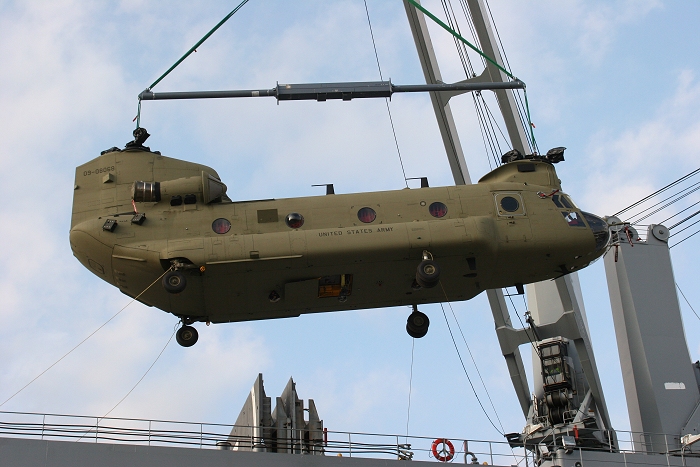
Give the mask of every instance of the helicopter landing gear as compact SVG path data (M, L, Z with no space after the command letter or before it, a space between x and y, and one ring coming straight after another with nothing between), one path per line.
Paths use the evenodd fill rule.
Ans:
M197 330L193 327L184 323L183 325L176 333L176 340L178 344L184 347L190 347L194 345L198 339L198 334Z
M432 254L427 251L423 251L423 260L419 265L416 272L415 282L423 288L433 288L439 283L440 275L440 270L438 265L433 259Z
M177 270L171 270L165 274L162 280L162 284L165 290L170 293L175 294L179 293L185 290L187 284L186 279L184 275L181 271Z
M427 334L430 322L428 317L423 313L418 311L416 305L413 305L413 311L408 317L406 326L406 330L409 335L414 338L422 338Z

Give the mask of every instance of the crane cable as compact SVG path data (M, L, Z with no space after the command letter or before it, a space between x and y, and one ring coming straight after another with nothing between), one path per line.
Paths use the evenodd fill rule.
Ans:
M149 91L161 81L191 54L202 44L217 30L245 5L250 0L244 0L228 14L215 26L207 33L178 60L164 73L151 84L146 90ZM136 128L140 128L141 104L141 99L138 100L138 111L135 119L137 123Z
M628 211L650 199L655 196L669 189L687 179L695 175L700 172L700 167L692 172L682 177L649 195L614 214L616 217L623 213Z
M434 21L437 24L460 41L477 53L488 62L494 66L508 77L515 81L521 81L509 71L468 41L454 30L414 0L406 0L417 9ZM536 143L534 135L534 128L532 124L526 88L523 86L523 91L527 120L532 146L536 148Z
M491 126L491 133L488 138L493 139L499 151L493 150L492 154L497 166L501 164L499 156L505 152L501 150L498 135L494 129L494 124L506 145L510 145L509 139L504 134L500 126L491 113L481 91L477 91L472 94L475 98L474 103L478 113L485 111L489 116L488 124L479 122L480 124ZM459 47L459 41L455 38L456 47L466 73L467 77L476 77L474 70L466 50L466 46ZM443 10L451 27L454 23L454 29L460 34L457 18L450 0L442 0ZM472 21L468 20L471 16L470 8L464 0L460 0L460 6L465 17L473 39L478 44L479 40ZM522 99L519 93L514 92L516 106L519 120L523 128L528 127L524 116ZM508 69L511 70L493 17L487 4L491 21L498 38L500 47ZM538 151L537 146L532 147L532 142L528 139L527 143L534 154ZM489 159L489 166L492 168L491 164ZM486 66L485 60L483 65Z
M643 220L661 211L667 207L697 191L700 190L700 181L667 198L636 214L626 220L627 223L633 218L638 216L654 208L660 204L665 202L671 199L671 201L667 203L653 211L646 214L633 222L633 224L637 224ZM687 193L683 194L681 193L687 192ZM695 188L691 190L694 186Z
M170 343L173 337L177 331L177 324L174 330L165 345L160 352L156 358L146 371L136 383L119 402L109 410L106 414L101 417L97 419L95 430L97 430L99 422L103 420L121 404L136 388L143 380L155 365L158 361ZM75 442L79 441L92 431L92 427L78 438Z
M496 418L502 430L498 430L486 411L476 391L469 376L455 340L442 302L440 303L444 318L461 364L476 398L482 410L489 421L499 434L505 437L505 430L492 399L477 365L455 313L451 303L448 298L443 285L440 283L444 296L459 330L474 366L476 370L490 403ZM509 446L512 454L518 465L520 463L517 459L512 446Z
M680 288L680 287L676 282L675 284L676 286L686 302L697 318L700 320L700 316L695 310L683 292Z
M415 338L412 338L411 358L410 373L409 380L408 403L407 413L406 432L406 439L405 443L407 444L408 442L410 415L411 404L412 385L414 362Z
M159 277L154 281L145 289L125 305L116 313L105 322L66 353L47 368L26 384L20 389L0 404L0 408L3 406L55 366L79 347L104 327L121 313L139 298L155 284L163 278L168 272L172 270L172 267L167 270Z
M493 409L501 429L498 428L493 421L486 410L480 398L468 373L455 339L445 311L443 303L440 304L448 329L449 333L456 351L462 367L472 390L484 414L490 423L498 433L504 436L505 430L499 417L492 400L479 371L468 344L466 344L466 339L462 333L464 340L475 367L477 368L477 372ZM444 287L441 282L439 282L446 300L446 301L452 310L451 303L448 298ZM461 333L461 328L457 321L457 324ZM454 315L454 310L451 311Z
M500 156L504 151L501 150L498 135L499 132L504 141L508 141L498 123L492 115L481 90L472 93L473 101L477 115L490 169L493 169L489 155L493 158L496 166L500 166ZM465 73L468 78L472 78L477 76L472 65L466 46L453 36L454 43ZM461 35L458 21L450 0L441 0L443 11L446 17L449 26ZM478 43L478 39L473 25L471 21L467 20L467 25L475 42ZM462 11L467 18L468 16L468 6L461 0ZM519 116L522 121L522 116L519 111Z
M408 189L408 181L405 170L394 125L389 103L389 98L385 98L385 102L392 130L394 140L405 184ZM383 82L383 77L379 60L374 36L367 4L367 0L364 0L364 4L370 33L372 41L375 56L380 78Z

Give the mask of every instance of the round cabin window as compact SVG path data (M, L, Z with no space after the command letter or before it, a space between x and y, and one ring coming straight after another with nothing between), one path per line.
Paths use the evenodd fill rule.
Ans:
M429 211L432 217L441 218L445 216L447 213L447 207L444 203L440 202L433 202L429 207Z
M286 216L285 221L286 225L291 228L296 229L300 228L304 223L304 219L302 215L298 213L291 213Z
M220 218L215 220L212 224L212 228L215 233L220 234L225 234L231 229L231 224L228 220L223 218Z
M361 222L365 223L369 223L373 222L376 218L376 213L372 208L368 207L364 207L358 211L358 218Z
M519 202L513 197L510 196L506 196L501 199L500 204L504 211L509 212L514 212L518 210L519 208Z

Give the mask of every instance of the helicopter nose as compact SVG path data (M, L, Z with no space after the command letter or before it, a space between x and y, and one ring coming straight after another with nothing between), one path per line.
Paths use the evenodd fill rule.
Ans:
M610 237L609 227L606 221L599 217L590 213L584 212L582 211L583 216L593 232L596 244L596 251L600 251L606 247L609 241Z

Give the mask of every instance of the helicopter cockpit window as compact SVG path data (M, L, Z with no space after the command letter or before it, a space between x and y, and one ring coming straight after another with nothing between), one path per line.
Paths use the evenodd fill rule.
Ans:
M376 218L376 213L372 208L368 207L362 207L358 212L358 218L361 222L365 223L369 223L373 222Z
M433 202L429 207L429 211L432 217L441 218L445 216L447 213L447 207L444 203L440 202Z
M584 223L580 214L574 211L574 212L563 211L562 214L567 222L569 226L576 227L586 227Z
M231 229L231 224L228 220L223 218L220 218L215 220L212 224L212 228L215 233L220 234L225 234Z

